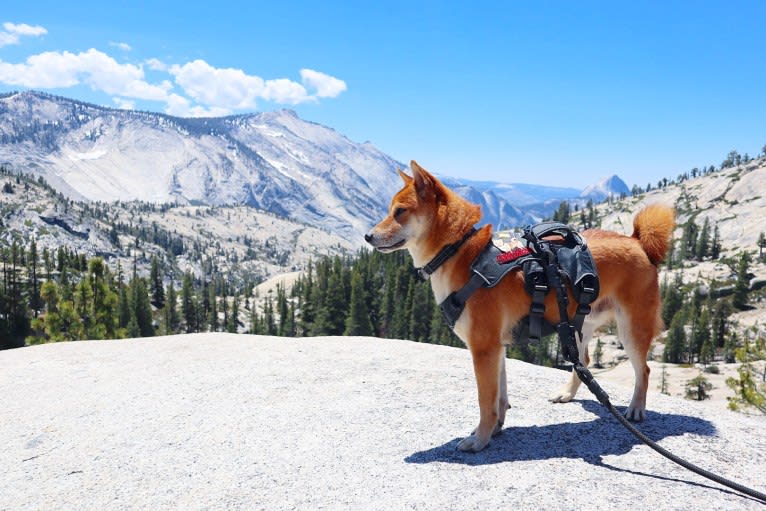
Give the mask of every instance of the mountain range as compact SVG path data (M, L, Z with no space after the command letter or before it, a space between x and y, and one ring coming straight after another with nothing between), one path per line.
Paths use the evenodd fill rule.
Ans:
M109 108L33 91L0 95L0 163L13 170L42 176L51 186L73 199L104 202L136 200L153 203L173 203L183 205L246 205L336 233L348 239L357 239L386 212L389 198L401 186L395 170L406 166L369 143L356 143L331 128L299 118L295 112L288 110L215 118L180 118L162 114ZM628 194L627 186L616 176L612 176L583 190L551 186L470 181L445 177L445 181L468 199L481 205L485 221L500 229L526 225L551 214L562 200L599 202L609 195Z

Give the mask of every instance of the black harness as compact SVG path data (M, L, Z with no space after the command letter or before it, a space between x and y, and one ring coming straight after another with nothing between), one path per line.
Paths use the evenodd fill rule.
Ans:
M452 293L439 305L450 328L454 327L471 295L481 287L493 288L510 272L522 269L525 282L525 289L532 299L529 315L522 320L514 330L514 336L527 336L533 342L550 333L558 332L566 359L577 358L574 332L581 332L584 319L591 309L590 304L598 298L599 284L597 271L590 252L583 238L569 226L556 222L545 222L524 228L523 237L527 246L509 253L501 250L490 241L471 266L471 277L463 287ZM544 320L545 298L552 289L556 292L561 321L555 326ZM568 306L567 282L578 305L575 315L570 319L567 312Z

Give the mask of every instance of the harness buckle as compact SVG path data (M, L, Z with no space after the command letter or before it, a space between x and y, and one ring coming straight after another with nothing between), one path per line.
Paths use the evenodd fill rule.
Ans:
M430 278L430 273L425 270L427 269L423 268L416 268L415 271L417 277L422 281L428 281Z

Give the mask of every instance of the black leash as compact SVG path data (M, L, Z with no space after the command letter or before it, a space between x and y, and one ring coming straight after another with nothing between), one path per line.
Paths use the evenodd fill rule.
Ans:
M699 467L675 455L649 438L631 424L611 403L608 395L598 384L591 373L578 359L573 368L580 379L597 398L622 425L648 446L666 458L699 475L741 493L759 500L766 505L766 494L750 488Z
M596 397L623 426L645 444L666 458L699 475L757 500L766 505L766 494L750 488L701 468L675 455L649 438L631 424L611 403L608 395L598 384L592 374L579 359L579 352L576 341L576 334L580 332L581 325L574 326L568 316L568 298L566 284L557 260L557 253L547 244L538 244L537 251L541 256L540 260L544 265L549 287L555 290L559 309L560 321L556 328L561 345L564 358L573 364L573 369L581 380Z
M573 364L573 369L581 380L596 397L623 426L648 446L666 458L699 475L741 493L759 500L766 505L766 494L760 492L701 468L677 456L659 445L636 428L611 404L608 394L598 384L590 371L582 363L579 359L579 354L575 336L575 329L568 320L567 307L568 299L565 285L556 264L549 259L547 269L549 282L556 290L561 319L557 329L564 357Z

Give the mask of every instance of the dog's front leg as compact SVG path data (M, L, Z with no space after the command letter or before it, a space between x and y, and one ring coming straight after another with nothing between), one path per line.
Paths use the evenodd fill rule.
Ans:
M458 444L458 448L462 451L479 452L487 446L491 438L502 426L500 419L501 414L499 409L501 362L504 362L502 345L498 343L493 343L489 346L475 347L471 345L471 351L478 390L478 395L480 411L480 421L478 426L470 436L464 439Z

